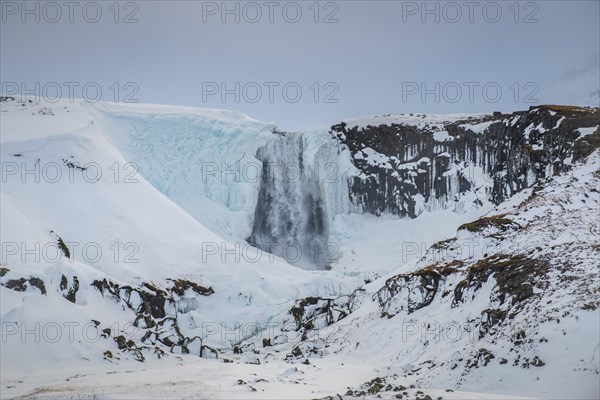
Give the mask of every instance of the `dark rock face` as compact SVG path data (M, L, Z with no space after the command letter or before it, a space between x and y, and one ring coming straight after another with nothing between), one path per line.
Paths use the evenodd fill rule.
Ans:
M42 295L46 295L47 291L44 283L42 279L35 277L31 277L29 278L23 278L7 280L6 283L2 283L2 285L9 289L22 292L27 290L27 287L30 286L35 288L39 290Z
M190 289L197 294L203 295L204 296L208 296L214 293L214 291L211 286L207 288L196 283L188 280L180 279L175 279L170 281L172 281L174 285L170 290L175 294L179 296L183 296L185 294L186 290Z
M495 288L489 300L499 306L510 300L511 313L500 309L487 309L482 312L480 331L481 336L493 331L493 328L507 317L512 318L519 310L519 306L534 295L536 288L540 293L547 288L546 276L549 266L546 261L519 255L495 254L469 266L458 260L442 265L436 263L409 274L400 274L389 278L376 294L376 298L383 317L391 318L400 313L410 314L431 304L436 297L445 297L452 294L452 309L471 301L486 282L493 278ZM447 285L448 281L456 282L453 291L447 290L453 285Z
M301 331L305 339L309 331L329 326L345 317L349 314L349 306L350 296L342 296L337 298L332 298L310 297L298 300L288 312L294 318L283 325L285 330Z
M497 284L497 292L492 300L498 301L502 305L509 297L512 305L523 301L534 295L534 288L545 289L545 283L543 278L549 267L547 263L543 261L526 257L522 255L513 255L497 254L481 260L470 268L465 279L455 287L453 307L467 300L466 292L477 292L492 274Z
M302 299L296 301L294 305L289 311L289 318L284 318L282 331L294 331L300 333L301 337L300 342L295 345L290 352L286 355L286 359L297 359L313 355L322 355L323 350L328 346L327 337L319 337L320 330L332 325L349 315L352 295L348 296L342 296L335 298L310 297ZM274 341L278 341L278 336Z
M68 279L65 275L62 275L60 285L59 287L62 292L63 296L68 300L75 304L76 300L76 294L79 289L79 280L75 275L70 283Z
M402 274L394 276L388 279L382 288L377 292L377 299L382 313L382 317L386 317L390 318L403 311L409 314L429 305L438 293L440 286L440 281L445 279L448 276L457 272L457 268L464 266L462 262L458 260L444 265L433 264L411 274Z
M496 216L483 217L475 221L468 223L459 226L458 230L467 230L471 232L480 232L488 228L494 228L501 233L514 228L520 228L519 224L518 224L511 220L503 217L505 215L494 215Z
M417 126L400 124L369 126L359 129L343 123L332 127L331 133L340 143L348 146L352 155L354 164L363 174L350 182L352 203L366 212L378 215L384 212L415 218L418 214L417 199L420 195L425 205L438 201L437 207L449 208L475 186L485 186L485 193L477 194L476 202L486 199L495 204L500 203L517 192L531 186L540 180L559 173L569 167L569 159L575 161L589 154L600 145L600 132L581 138L577 128L598 126L600 122L600 109L557 106L541 106L528 111L490 115L480 118L436 124L423 123Z
M149 283L144 283L139 287L133 287L126 285L121 286L104 278L103 280L94 280L92 286L98 290L104 297L108 297L121 304L127 309L133 310L136 316L133 326L146 331L139 340L128 340L122 335L114 337L115 342L120 350L130 353L139 361L144 361L143 352L149 351L161 358L165 354L160 346L165 346L171 353L188 354L195 354L204 358L218 358L217 351L205 345L199 336L187 337L181 331L177 323L177 310L176 303L178 298L185 295L186 289L207 297L215 292L212 288L206 288L194 282L182 279L171 280L175 283L171 288L163 289ZM109 337L111 333L110 329L103 329L104 337Z
M408 394L405 386L392 383L389 384L386 377L376 377L370 381L362 384L356 389L349 388L345 393L346 396L352 398L380 398L382 397L380 393L390 393L390 395L384 398L395 398L397 399L408 398ZM418 393L425 396L423 397L416 397L420 400L432 399L429 395L425 395L420 390ZM336 397L330 396L323 399L343 399L341 395L337 394Z

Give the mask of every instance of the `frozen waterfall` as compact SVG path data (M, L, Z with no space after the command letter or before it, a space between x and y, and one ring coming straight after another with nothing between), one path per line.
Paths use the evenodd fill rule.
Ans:
M328 222L326 210L319 180L319 166L304 162L303 155L304 151L303 136L298 133L276 133L275 138L259 150L256 157L263 162L263 169L255 215L255 220L252 233L248 241L253 245L283 258L293 264L308 268L326 268L328 248Z

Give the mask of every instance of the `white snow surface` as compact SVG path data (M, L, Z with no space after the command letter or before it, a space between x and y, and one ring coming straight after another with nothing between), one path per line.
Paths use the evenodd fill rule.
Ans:
M356 127L360 130L369 126L390 125L398 124L399 125L411 125L419 127L423 127L428 126L434 128L442 129L446 124L458 121L470 119L479 119L491 114L468 114L464 113L450 114L417 114L374 115L350 118L342 121L346 123L349 128Z
M600 127L600 126L595 126L597 127L579 128L578 131L580 134L580 138L582 138L591 135L597 131Z
M90 285L94 279L107 279L121 284L138 285L145 282L167 285L167 279L185 278L214 288L216 293L206 298L185 316L193 330L202 323L217 322L232 327L237 324L260 323L285 310L291 301L309 295L332 295L347 291L355 284L352 280L321 272L304 271L247 245L236 245L208 229L153 186L143 176L145 169L125 168L129 162L111 143L87 106L65 102L48 105L55 115L40 115L36 112L42 105L2 105L2 151L3 173L1 219L1 236L4 244L2 266L11 270L3 279L34 276L44 279L48 295L40 296L35 291L18 292L2 287L2 323L31 324L49 322L87 324L93 319L123 324L132 316L120 311L117 304L108 302ZM9 337L2 347L2 369L21 373L80 360L87 350L101 354L98 343L81 343L53 349L51 353L33 350L44 345L31 346L17 334ZM61 274L78 277L81 288L74 306L57 293ZM197 110L195 115L214 121L224 119L254 123L243 115ZM71 249L71 259L57 256L56 235L60 236ZM90 168L85 171L74 171L63 164L63 158ZM157 114L170 108L148 106L131 108L152 110ZM178 156L185 162L186 156L181 151ZM57 170L61 177L55 180Z
M348 199L347 177L356 173L347 150L340 151L322 128L303 133L305 165L322 167L331 163L338 165L322 189L336 255L331 271L305 271L247 245L258 194L256 150L269 141L276 126L233 111L156 105L70 102L63 99L54 103L0 102L0 134L2 169L1 207L2 267L9 270L1 280L40 277L48 290L45 296L30 285L22 292L0 287L2 398L26 395L38 398L90 397L103 398L193 397L198 398L313 398L337 394L379 376L394 376L404 385L416 384L416 389L407 389L412 397L420 387L433 397L454 398L597 397L598 367L598 312L576 311L560 325L543 324L540 329L549 341L538 350L548 365L534 370L495 364L467 375L460 387L452 387L463 367L453 375L440 375L434 367L429 374L406 374L428 358L449 363L457 346L438 343L432 346L398 340L398 320L380 318L372 296L390 276L420 269L431 245L454 235L458 225L478 218L492 206L456 213L446 209L423 214L414 220L353 214ZM296 299L314 296L335 297L350 293L367 280L366 293L358 310L342 321L330 351L307 365L283 361L284 354L267 353L255 356L262 364L249 364L249 355L230 356L232 364L172 353L160 360L151 357L143 364L119 353L119 358L108 359L101 354L108 350L118 353L115 343L98 338L93 319L126 333L131 329L132 314L91 287L92 281L106 279L124 285L139 285L146 282L164 286L181 277L214 288L215 294L197 299L186 297L178 305L177 320L186 334L203 336L212 347L226 350L256 333L256 327L282 318ZM594 179L592 172L598 169L597 152L586 165L575 168L570 176L555 180L556 192L569 182L574 186L568 201L549 202L515 214L514 220L535 227L502 247L517 241L530 248L568 245L576 240L598 240L585 224L577 224L583 201L589 212L598 214L597 192L587 199L580 188ZM419 115L349 118L348 125L413 124L441 131L443 123L484 116L468 114L426 116ZM429 307L413 317L418 321L447 321L453 314L447 302L436 309ZM75 305L63 297L60 287L61 275L78 278L80 286ZM482 288L477 301L460 311L461 321L486 307L484 294L493 288ZM491 239L459 232L457 240L488 245ZM523 193L493 212L513 212L527 193ZM57 256L57 235L71 248L71 258ZM582 269L591 273L600 260L582 254ZM551 233L543 229L540 217L553 214ZM206 334L206 324L219 327L216 334ZM364 155L375 162L383 161L367 150ZM567 220L560 207L573 211ZM557 227L569 223L563 233ZM467 343L474 350L480 343ZM567 295L558 301L568 303Z

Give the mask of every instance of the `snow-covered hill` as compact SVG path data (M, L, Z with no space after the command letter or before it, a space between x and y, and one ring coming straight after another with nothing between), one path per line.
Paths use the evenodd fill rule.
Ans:
M482 397L484 393L546 397L594 397L598 395L598 252L598 110L550 106L507 115L395 116L360 118L303 133L278 132L277 127L232 111L151 105L59 102L47 103L2 96L0 122L2 150L0 312L2 327L2 395L11 396L29 393L38 397L97 395L101 397L143 395L197 397L321 397L337 393L424 396L419 390L446 398ZM459 341L439 340L443 330L457 326Z
M153 317L164 314L184 319L191 330L183 333L192 338L204 321L229 325L265 322L284 308L286 303L305 295L340 293L351 288L350 282L321 272L306 272L249 246L236 246L209 230L154 187L108 141L90 114L79 105L60 103L43 107L37 104L9 102L2 108L2 161L3 165L2 214L3 269L2 276L2 325L17 323L16 334L8 334L2 360L15 372L20 368L27 370L41 363L59 363L91 353L101 360L103 352L115 346L112 339L108 342L65 344L64 348L52 350L51 361L45 351L25 350L32 346L29 340L21 341L21 335L31 324L57 322L63 330L70 321L83 326L93 320L99 321L99 330L136 321L136 308L141 300L122 288L143 290L148 302L165 303L163 311L149 310ZM195 284L215 292L198 296ZM108 294L114 286L120 300L116 301ZM36 288L31 278L42 280L43 288ZM65 243L70 255L64 254L59 243ZM73 293L71 301L63 297L72 289ZM177 288L177 280L182 280L181 289ZM43 342L32 345L44 348ZM21 285L20 279L30 280Z
M551 398L598 398L600 347L598 332L600 324L600 294L598 288L600 277L600 219L600 154L597 150L582 164L542 185L523 191L493 210L486 216L459 227L456 236L432 246L420 259L412 264L408 273L391 274L358 289L350 295L329 299L303 299L290 310L285 331L297 331L302 338L300 343L275 345L260 350L272 354L285 353L288 358L300 361L312 357L335 358L341 364L358 358L368 364L383 366L380 375L388 384L432 388L446 387L460 390Z

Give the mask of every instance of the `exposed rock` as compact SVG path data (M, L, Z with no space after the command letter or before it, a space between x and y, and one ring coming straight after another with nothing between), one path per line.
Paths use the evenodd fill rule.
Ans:
M3 286L16 291L21 291L21 292L25 291L27 287L26 284L28 280L24 278L20 278L18 279L8 280Z
M169 279L174 284L170 291L180 296L184 296L186 290L190 289L194 292L201 295L206 296L213 294L214 290L210 287L206 288L194 282L188 280L180 279Z
M455 261L444 265L432 264L414 273L397 275L388 279L384 285L377 293L377 297L382 314L382 317L386 317L390 318L402 311L406 311L407 315L430 304L438 292L440 280L457 271L464 264L460 261Z
M44 296L47 293L44 282L39 278L35 277L28 278L24 278L14 279L8 280L4 283L2 285L9 289L22 292L27 290L28 285L38 289Z
M76 294L79 289L79 279L74 275L70 284L68 278L64 275L61 276L60 288L65 298L73 303L77 302L76 301Z
M420 211L416 199L421 196L426 206L448 208L456 206L462 195L473 188L473 168L481 168L488 177L489 190L479 200L488 200L496 204L543 179L570 168L567 160L571 155L574 161L581 159L600 146L600 132L579 139L578 127L597 127L600 114L600 109L558 106L542 106L507 115L496 114L478 119L434 124L398 124L371 126L360 128L343 123L332 126L330 133L339 143L348 146L354 165L363 173L351 181L351 201L365 212L377 215L385 212L415 218ZM436 136L439 131L444 133L441 138Z
M481 323L479 327L479 337L482 338L486 335L494 333L496 325L500 324L505 318L507 314L507 310L495 309L487 309L482 312Z
M125 341L125 337L121 335L114 338L119 348L127 350L135 356L140 361L144 360L142 350L151 350L160 357L164 355L164 351L157 346L166 346L170 352L180 354L194 354L204 358L218 358L218 352L214 349L203 344L202 340L199 336L187 337L182 333L177 323L176 314L176 301L168 291L162 289L151 283L143 283L138 289L127 285L120 286L116 283L104 279L93 281L92 285L104 296L108 296L134 312L136 316L133 325L146 330L139 340L141 347L137 345L134 340ZM204 296L212 294L212 288L206 289L192 282L184 280L174 280L175 286L167 290L178 294L183 293L189 288L195 292ZM104 329L102 334L105 338L110 336L110 329Z
M63 253L65 257L67 257L69 260L71 256L70 251L68 247L60 236L56 235L54 231L50 231L50 234L56 236L58 247Z
M399 392L403 392L407 389L405 386L387 382L388 378L382 377L376 377L370 381L362 384L356 389L349 388L344 395L351 397L358 397L363 398L368 397L370 398L381 393L394 393L394 398L404 398ZM423 394L420 390L417 394Z
M537 367L541 367L545 365L547 365L537 356L535 356L531 362L530 364L533 366Z
M533 295L535 286L540 286L544 288L542 276L548 271L548 264L543 261L529 258L523 255L516 255L512 256L501 254L491 256L479 261L469 268L466 279L460 282L456 287L454 291L454 301L453 306L457 306L461 302L465 301L466 293L476 291L493 275L498 285L495 298L501 305L510 296L513 305L522 301Z
M301 330L305 332L314 329L316 329L331 325L349 314L348 306L349 296L342 296L337 298L332 298L310 297L296 301L295 305L290 309L289 314L293 317L293 321L285 320L288 322L293 322L293 330L297 331ZM290 324L285 324L285 330L290 330Z
M467 230L471 232L480 232L487 228L494 228L502 232L506 231L510 229L515 229L520 228L520 225L507 218L504 218L504 215L495 215L497 216L484 217L472 222L461 225L457 230Z
M472 358L468 359L466 363L466 367L471 369L473 368L484 367L488 365L492 359L496 358L490 351L482 347Z

